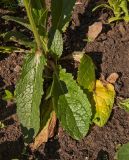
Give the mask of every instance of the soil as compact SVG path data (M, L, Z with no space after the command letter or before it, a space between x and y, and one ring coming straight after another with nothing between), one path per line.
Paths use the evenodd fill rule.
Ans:
M115 153L121 143L122 144L129 142L129 114L115 104L113 109L112 114L107 124L102 128L92 125L88 134L84 139L80 141L76 141L71 138L60 126L58 130L58 134L53 138L49 140L46 144L41 145L38 150L34 153L27 152L26 156L23 152L24 145L23 138L18 120L16 114L16 106L12 103L7 103L1 99L3 94L4 94L4 90L7 89L14 92L15 85L20 73L24 55L23 53L13 53L9 55L5 54L0 54L0 121L4 123L5 127L6 128L0 129L0 160L10 160L14 158L24 159L59 160L102 160L104 159L109 160L113 160L115 156ZM70 54L75 51L84 51L91 56L97 68L96 72L96 76L98 79L102 73L106 77L115 71L119 74L119 78L115 85L115 89L117 93L117 97L121 97L125 98L129 97L129 37L129 24L125 24L124 22L118 22L111 24L107 24L107 18L113 14L109 10L103 9L97 11L93 13L92 10L96 4L95 0L84 1L86 0L81 0L76 5L72 14L72 19L66 32L64 35L64 51L63 56ZM83 40L86 39L88 28L90 25L100 20L103 24L103 30L99 35L94 41L89 43ZM15 23L11 23L5 24L5 21L1 19L1 16L8 13L7 9L1 8L0 13L0 32L11 30L15 27ZM76 73L76 62L72 61L67 61L62 64L64 65L70 73L71 69L75 75ZM0 45L7 45L7 43L4 43L2 39L0 41ZM21 28L17 25L18 29Z

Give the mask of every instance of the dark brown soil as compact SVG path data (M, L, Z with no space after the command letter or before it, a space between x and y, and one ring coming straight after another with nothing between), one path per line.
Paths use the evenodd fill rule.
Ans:
M5 159L10 160L11 158L18 157L21 153L23 149L23 141L21 132L20 125L18 122L16 115L16 107L15 105L10 103L8 104L0 99L0 121L2 121L4 123L5 127L6 128L0 129L0 160ZM11 91L11 93L14 89L14 85L16 82L17 77L18 79L19 72L21 67L19 65L21 64L22 60L22 55L17 56L15 53L12 53L11 55L5 58L5 56L1 55L0 56L1 61L0 62L0 91L2 96L4 93L4 89L7 89Z
M64 35L64 52L63 56L70 54L74 51L84 51L93 58L94 62L97 67L96 75L98 79L101 73L106 77L112 72L116 72L121 76L115 85L117 95L125 98L129 97L129 39L129 24L125 24L124 22L119 22L112 24L106 24L108 18L112 13L104 9L96 11L95 13L92 13L92 8L96 5L94 0L84 1L86 0L80 0L81 4L76 4L72 17L72 20L69 27L67 31ZM117 149L119 144L123 144L129 141L129 114L115 105L114 106L111 117L108 122L104 127L100 128L93 125L90 130L88 134L84 139L80 141L76 141L69 137L67 133L60 127L57 135L47 143L40 146L39 150L34 153L27 158L23 155L21 159L29 159L33 157L33 159L50 160L103 160L104 158L108 160L113 160ZM19 123L17 119L16 112L16 106L11 104L7 104L0 98L0 120L4 123L6 127L0 130L0 160L9 160L13 158L20 157L22 153L23 147L23 140L21 132ZM15 85L20 72L23 58L23 54L18 54L14 53L10 55L0 55L0 92L2 97L5 88L11 90L9 91L14 91ZM97 21L103 21L103 29L101 33L94 42L89 42L91 43L84 42L88 29L89 25L90 25ZM68 61L63 63L68 70L72 70L76 71L75 67L71 61ZM3 25L5 27L4 21L0 19L0 31L4 31ZM12 29L13 25L9 23L8 30ZM2 38L0 44L3 44ZM4 11L1 15L5 13Z

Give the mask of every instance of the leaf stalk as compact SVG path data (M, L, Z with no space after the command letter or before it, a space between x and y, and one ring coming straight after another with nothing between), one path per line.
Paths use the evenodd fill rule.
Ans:
M37 44L37 48L38 50L42 50L42 45L40 37L38 33L37 28L32 15L32 10L31 12L32 9L31 4L31 0L24 0L24 4L27 12L27 15L29 19L32 30Z

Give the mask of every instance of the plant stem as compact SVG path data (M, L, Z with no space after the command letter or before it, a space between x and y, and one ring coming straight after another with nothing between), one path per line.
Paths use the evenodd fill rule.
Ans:
M42 50L42 45L39 34L38 33L37 28L34 21L31 10L32 9L31 6L31 1L29 0L24 0L24 3L27 13L30 23L34 36L37 44L37 48L38 50Z

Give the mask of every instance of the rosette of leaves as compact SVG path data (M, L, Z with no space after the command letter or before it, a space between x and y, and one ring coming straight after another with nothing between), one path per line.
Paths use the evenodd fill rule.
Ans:
M49 33L47 27L48 11L44 0L23 0L23 4L25 7L27 14L27 18L23 19L18 17L8 16L2 17L6 20L18 23L33 33L34 40L32 40L21 32L15 31L10 31L3 36L7 40L14 40L28 48L24 61L21 75L16 85L15 96L17 107L17 112L21 125L25 141L29 143L35 138L33 149L39 146L42 142L46 142L48 138L52 137L57 116L62 126L69 134L73 138L77 140L82 139L88 132L91 123L93 122L102 127L107 121L111 112L115 95L113 86L109 85L107 87L95 80L95 67L91 58L84 54L82 58L78 69L77 80L74 79L71 73L67 73L59 64L63 49L63 42L62 33L65 32L70 20L72 11L76 0L67 1L69 0L51 0L51 8L52 24ZM98 99L103 101L103 104L98 102Z
M14 31L7 32L4 39L8 40L12 38L21 44L29 48L29 50L25 57L22 69L21 75L17 83L15 92L15 96L17 107L17 112L19 119L21 123L22 129L24 136L26 142L30 142L43 131L46 133L46 128L49 130L53 113L55 112L57 117L60 121L64 129L74 138L78 140L82 138L87 134L91 120L91 105L84 91L80 86L73 78L72 74L66 72L59 64L59 60L62 54L63 50L63 43L62 34L66 29L69 23L71 17L71 13L75 4L76 0L70 0L72 1L64 0L51 0L51 5L52 27L48 33L47 28L48 11L44 0L23 0L23 4L25 7L27 14L27 19L23 19L18 17L8 16L2 17L6 20L11 21L18 23L29 30L33 33L34 37L33 42L27 36L20 32ZM52 102L48 105L47 101ZM93 89L93 86L89 87Z

